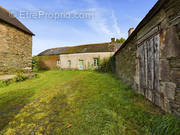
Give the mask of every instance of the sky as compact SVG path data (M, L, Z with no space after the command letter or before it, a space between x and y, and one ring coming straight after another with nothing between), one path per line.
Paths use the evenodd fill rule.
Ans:
M119 38L123 37L127 39L128 33L129 28L133 27L135 28L145 16L157 1L158 0L0 0L0 5L10 11L29 29L36 35L33 38L33 55L36 55L43 51L47 49L52 48L67 46L71 46L85 44L95 43L110 42L112 37Z

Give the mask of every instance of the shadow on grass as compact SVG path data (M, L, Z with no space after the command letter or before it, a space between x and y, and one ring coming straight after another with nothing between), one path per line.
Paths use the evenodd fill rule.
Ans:
M31 98L34 94L34 92L32 91L28 91L25 89L21 89L21 90L10 92L0 95L0 131L4 129L8 124L9 122L13 120L15 116L19 113L22 108L24 108L24 106L30 102L30 96ZM10 96L7 96L8 95Z

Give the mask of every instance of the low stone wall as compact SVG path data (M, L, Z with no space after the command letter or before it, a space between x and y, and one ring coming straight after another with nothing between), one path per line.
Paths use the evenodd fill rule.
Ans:
M125 47L121 49L115 56L116 64L116 72L117 76L126 82L133 86L133 88L157 105L167 112L171 112L179 116L180 116L180 1L174 0L167 0L165 4L153 18L137 32L132 39L127 42ZM155 42L159 41L159 52L157 58L157 62L156 60L158 66L156 70L155 74L158 78L157 82L158 86L154 89L146 88L142 88L141 83L143 82L140 82L142 78L140 72L140 66L143 66L139 62L139 58L137 49L143 42L147 42L147 49L151 44L150 40L156 35L160 35L160 39L156 41L152 40L152 44L156 45ZM153 80L146 80L146 84L148 84ZM148 67L150 67L148 64L147 70L149 71ZM146 55L148 54L143 54Z
M32 36L23 32L20 30L5 23L1 21L0 22L0 62L0 72L9 72L17 70L31 70L32 66Z

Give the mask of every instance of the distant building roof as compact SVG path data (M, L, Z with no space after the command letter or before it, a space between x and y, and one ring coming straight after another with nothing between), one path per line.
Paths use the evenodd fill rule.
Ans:
M35 35L25 26L16 18L12 16L11 17L11 13L2 7L0 5L0 20L4 22L17 28L21 30L26 33L30 34L31 35Z
M101 52L114 52L117 47L119 48L120 46L120 44L103 43L98 43L100 44L93 44L81 45L77 46L67 47L54 48L46 50L39 54L38 56L44 56L53 55L68 54L82 53L86 53Z

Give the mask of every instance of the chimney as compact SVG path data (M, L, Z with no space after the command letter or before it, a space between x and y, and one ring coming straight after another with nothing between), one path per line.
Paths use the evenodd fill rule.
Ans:
M135 28L130 28L128 32L128 37L133 33L134 29Z
M111 38L111 43L115 43L115 38Z

